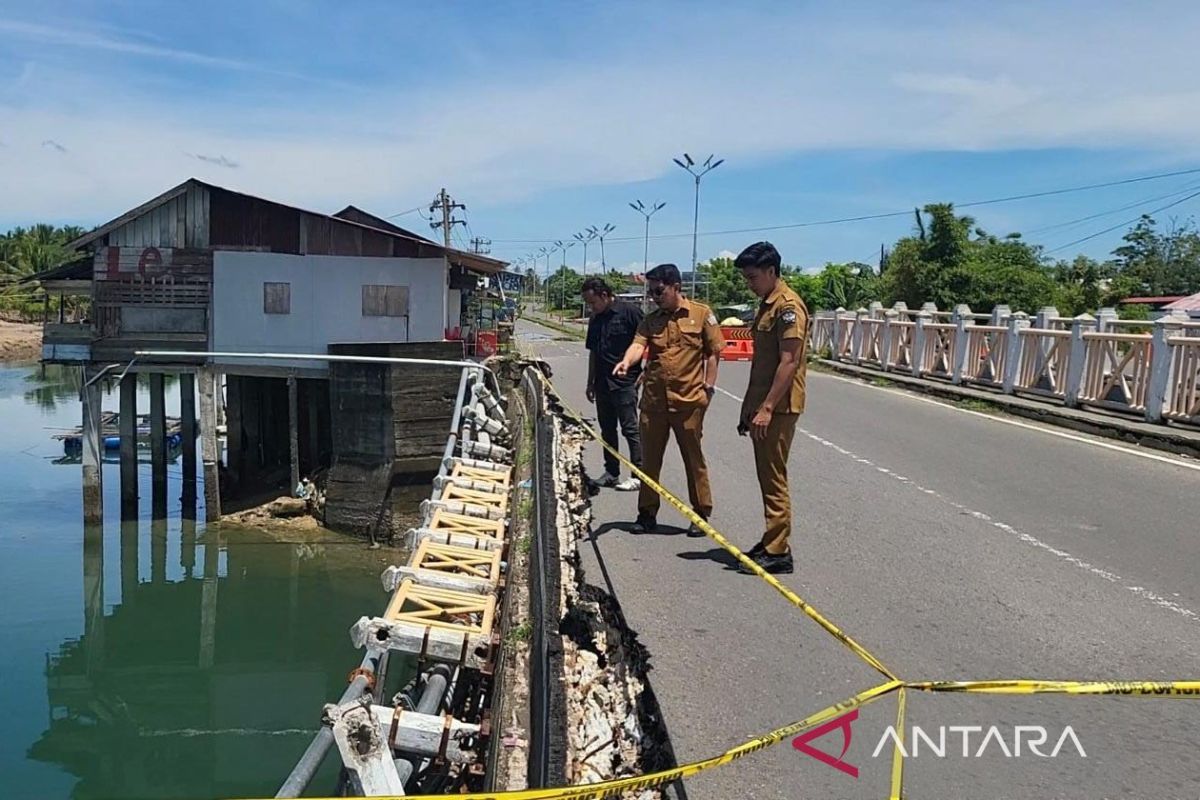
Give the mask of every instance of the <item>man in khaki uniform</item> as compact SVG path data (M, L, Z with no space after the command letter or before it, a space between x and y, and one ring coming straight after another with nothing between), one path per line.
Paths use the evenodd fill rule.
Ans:
M706 519L711 515L713 503L706 465L701 446L703 419L715 389L720 352L725 344L715 316L707 306L683 297L680 271L674 264L662 264L647 272L648 293L659 307L643 319L628 350L612 372L621 377L645 356L648 362L644 371L640 415L643 471L658 483L666 445L670 434L674 433L685 466L691 506L698 515ZM635 531L650 532L655 530L660 501L659 495L643 483L640 489ZM704 536L703 532L694 524L687 529L690 536Z
M746 248L735 260L751 290L762 299L753 324L754 351L748 385L741 410L739 433L749 433L752 439L757 475L764 507L765 531L761 539L746 554L769 573L792 573L793 565L789 542L791 531L791 509L787 470L787 462L798 418L805 406L806 348L809 315L803 300L780 278L781 258L775 247L767 242L759 242ZM742 572L753 572L743 565Z

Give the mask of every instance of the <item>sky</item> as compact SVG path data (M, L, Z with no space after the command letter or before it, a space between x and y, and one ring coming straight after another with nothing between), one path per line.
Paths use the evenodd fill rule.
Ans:
M702 260L768 238L791 264L812 270L828 262L877 261L880 247L912 232L912 208L931 202L963 203L1200 168L1200 88L1195 87L1194 32L1200 29L1200 3L1010 2L807 3L625 2L430 3L209 0L203 3L0 1L0 230L36 222L99 225L190 177L313 210L333 212L350 202L432 237L423 215L440 187L468 206L454 243L487 237L496 257L515 260L593 225L614 224L603 251L608 267L636 270L643 261L645 223L628 202L667 203L651 222L650 261L691 264L694 184L672 158L725 159L701 183L698 256ZM965 209L993 234L1019 231L1057 258L1106 255L1119 242L1127 219L1178 202L1155 217L1185 221L1200 209L1200 173ZM816 225L806 223L895 212L886 219ZM580 269L585 255L578 245L566 252L566 262ZM601 265L599 244L586 252L589 271Z

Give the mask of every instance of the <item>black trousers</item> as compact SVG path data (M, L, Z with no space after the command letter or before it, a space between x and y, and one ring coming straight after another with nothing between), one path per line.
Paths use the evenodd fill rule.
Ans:
M617 434L618 424L628 445L629 459L638 466L642 466L642 452L639 427L637 385L620 389L597 391L595 397L597 416L603 440L615 450L619 449ZM606 472L613 475L620 475L620 465L616 457L606 450L604 456Z

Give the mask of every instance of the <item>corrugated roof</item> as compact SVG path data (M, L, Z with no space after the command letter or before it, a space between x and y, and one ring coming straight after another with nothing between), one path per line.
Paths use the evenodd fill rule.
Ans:
M1165 306L1165 310L1171 311L1180 310L1189 312L1194 311L1200 311L1200 291L1198 293L1178 299Z
M388 223L385 228L337 216L309 210L225 188L193 178L189 179L147 202L109 221L70 243L69 248L79 249L101 238L114 230L185 193L189 185L199 185L211 190L221 191L317 217L328 219L336 223L379 232L392 237L418 242L423 246L445 253L450 262L479 273L491 274L505 270L507 262L468 252L448 248Z

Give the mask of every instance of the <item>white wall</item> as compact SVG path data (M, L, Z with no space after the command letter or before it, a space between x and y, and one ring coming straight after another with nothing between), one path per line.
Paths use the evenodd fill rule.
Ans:
M218 250L214 255L212 346L215 351L325 353L330 343L436 341L443 339L445 270L443 258L429 259L296 255ZM408 285L409 317L363 317L362 312L362 285ZM265 314L263 310L263 282L290 282L290 314ZM268 364L323 368L324 362L264 362ZM248 363L242 358L219 363Z

